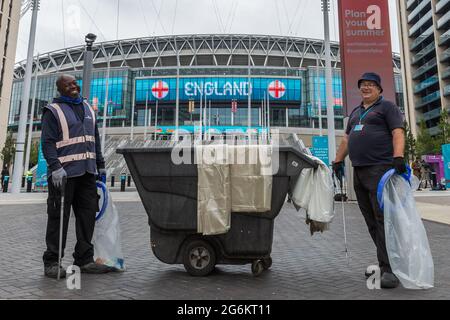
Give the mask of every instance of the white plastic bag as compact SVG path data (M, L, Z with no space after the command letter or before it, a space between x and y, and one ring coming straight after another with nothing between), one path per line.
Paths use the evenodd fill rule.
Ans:
M119 218L116 207L113 202L109 191L103 182L97 182L97 186L101 190L100 205L100 212L97 214L93 238L94 252L94 259L96 263L103 264L114 268L118 271L125 271L124 260L121 247L121 242Z
M309 168L304 168L301 172L291 196L292 201L299 207L305 209L310 219L318 222L329 223L334 219L334 188L331 171L321 160L312 156L308 156L319 164L317 169Z
M302 208L307 209L311 198L312 187L311 189L314 168L303 168L297 181L291 197L292 200L298 207Z
M308 208L308 214L311 220L324 223L330 223L334 217L334 186L331 171L319 158L314 159L319 162L319 166L313 173L313 178L314 184L308 187L311 189L311 196Z
M392 174L390 178L385 182L383 189L384 216L386 245L388 256L393 273L398 277L402 285L408 289L427 289L434 287L434 265L425 229L415 203L413 192L417 187L417 181L408 182L405 178L397 174Z

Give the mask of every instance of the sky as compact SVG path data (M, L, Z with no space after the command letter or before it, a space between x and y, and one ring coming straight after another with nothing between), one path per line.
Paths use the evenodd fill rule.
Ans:
M41 0L36 36L35 55L65 48L84 44L84 35L90 32L97 34L97 42L112 40L151 36L194 34L213 34L218 33L280 35L323 39L323 17L319 0L151 0ZM31 11L21 18L17 48L16 62L26 59L30 31ZM399 52L399 43L395 0L389 0L392 46L393 52ZM330 31L331 40L338 41L337 0L331 0Z

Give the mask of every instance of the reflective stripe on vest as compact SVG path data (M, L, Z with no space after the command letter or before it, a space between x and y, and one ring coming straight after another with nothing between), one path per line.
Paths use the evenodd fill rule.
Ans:
M86 135L88 136L84 136L72 138L70 139L57 142L56 145L57 149L71 145L81 143L90 142L94 142L95 144L95 138L94 136L90 136Z
M67 121L65 116L64 113L59 105L55 103L51 104L50 104L57 112L59 117L59 121L61 126L62 131L63 141L68 141L69 139L69 129Z
M96 119L95 114L93 110L87 101L84 101L83 105L86 105L91 114L94 127L95 128L96 123Z
M74 161L77 161L89 159L96 159L96 154L91 152L87 152L85 153L77 154L60 157L57 159L59 160L61 164Z

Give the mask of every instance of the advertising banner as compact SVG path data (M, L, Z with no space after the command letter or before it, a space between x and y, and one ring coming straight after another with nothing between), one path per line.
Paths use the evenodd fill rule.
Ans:
M395 102L395 93L392 58L388 0L338 0L339 10L340 48L343 83L344 108L346 117L357 106L361 103L361 99L357 83L361 75L366 72L374 72L379 74L381 78L382 86L384 90L383 95L386 99Z
M446 182L446 187L449 188L450 188L450 144L445 144L447 145L442 145L442 151L444 166L444 171Z

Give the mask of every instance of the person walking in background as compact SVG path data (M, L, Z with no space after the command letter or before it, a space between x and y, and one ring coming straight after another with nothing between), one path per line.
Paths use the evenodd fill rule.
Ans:
M422 169L421 163L419 158L416 158L412 165L413 174L421 181ZM419 181L419 185L417 191L421 191L421 184Z
M4 189L4 180L6 176L9 176L9 171L8 166L6 163L3 167L3 168L1 172L1 180L0 182L1 186L3 192Z

